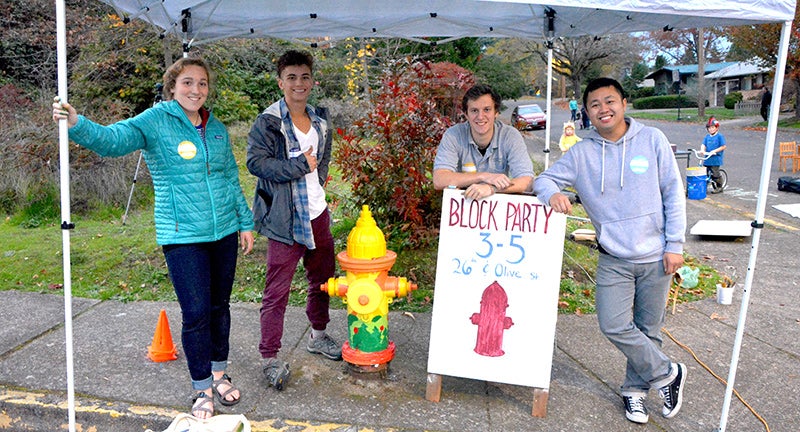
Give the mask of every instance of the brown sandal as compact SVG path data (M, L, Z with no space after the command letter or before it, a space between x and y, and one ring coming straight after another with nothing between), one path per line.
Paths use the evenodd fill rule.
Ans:
M203 392L200 392L195 395L192 400L193 404L191 410L191 415L199 419L209 418L214 416L214 408L213 404L214 400ZM201 413L206 413L211 414L207 417L201 417L197 415ZM212 406L209 410L208 405Z
M233 400L227 400L226 397L233 392L237 391L238 389L232 385L232 381L229 375L224 374L221 378L212 382L212 390L217 399L222 405L227 406L232 406L238 404L241 399L241 391L239 391L239 397ZM219 392L219 385L227 385L229 386L228 390L223 393Z

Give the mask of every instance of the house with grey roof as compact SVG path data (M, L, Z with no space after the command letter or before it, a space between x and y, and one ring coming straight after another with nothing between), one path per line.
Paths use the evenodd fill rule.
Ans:
M731 62L709 63L705 64L704 71L705 86L709 89L708 101L710 106L722 106L726 94L736 91L746 91L759 89L767 82L770 69L762 67L752 60L744 62ZM673 65L665 66L649 74L644 79L654 79L655 95L677 94L676 87L679 83L681 89L685 91L687 87L691 87L696 85L698 65Z

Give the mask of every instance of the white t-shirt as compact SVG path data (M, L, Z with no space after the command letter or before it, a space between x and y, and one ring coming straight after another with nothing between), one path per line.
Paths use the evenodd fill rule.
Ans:
M305 175L309 205L309 212L311 220L319 216L327 207L325 192L319 181L317 169ZM293 125L294 133L298 141L302 153L313 147L315 154L318 150L318 142L319 138L316 129L312 126L306 134L301 131Z

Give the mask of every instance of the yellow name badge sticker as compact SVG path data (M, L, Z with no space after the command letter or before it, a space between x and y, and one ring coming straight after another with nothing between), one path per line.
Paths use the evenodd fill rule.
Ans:
M195 145L190 141L181 141L178 146L178 152L181 157L188 160L194 158L196 154L197 150Z

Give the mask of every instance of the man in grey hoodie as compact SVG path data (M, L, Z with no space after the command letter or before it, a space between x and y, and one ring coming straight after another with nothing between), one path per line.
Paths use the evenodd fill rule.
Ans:
M627 358L626 378L620 389L628 420L638 423L647 423L649 419L644 398L651 388L657 389L663 401L662 415L669 419L679 412L687 369L685 365L673 362L661 351L662 339L661 332L672 275L682 266L686 219L684 190L678 167L667 139L662 132L625 117L627 102L622 86L611 78L600 78L589 82L582 99L595 129L534 181L534 193L557 212L571 214L571 202L560 190L573 186L596 230L600 253L596 277L596 308L601 331Z

